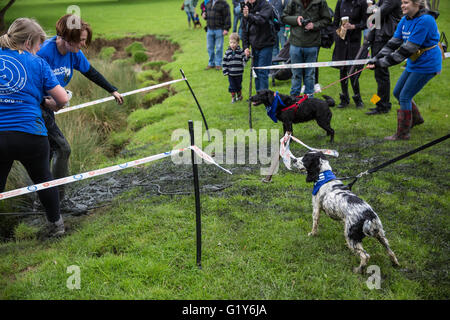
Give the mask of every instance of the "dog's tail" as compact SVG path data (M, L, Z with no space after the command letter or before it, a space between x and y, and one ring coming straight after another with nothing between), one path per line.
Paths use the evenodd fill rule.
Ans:
M335 106L335 102L333 98L329 96L325 95L323 95L323 97L326 101L329 107L333 107Z

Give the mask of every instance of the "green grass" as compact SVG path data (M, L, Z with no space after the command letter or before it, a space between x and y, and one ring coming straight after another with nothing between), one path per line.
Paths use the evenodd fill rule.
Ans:
M449 151L447 141L361 179L352 189L374 207L382 221L391 245L402 266L394 270L381 246L373 239L365 239L364 246L371 256L370 264L379 265L382 275L381 290L369 290L366 284L369 275L355 275L350 271L358 262L345 245L342 225L323 215L317 238L307 237L311 227L311 185L306 183L303 175L281 168L271 184L262 184L258 164L245 172L228 177L223 173L208 174L210 167L201 165L200 183L205 184L211 179L228 179L232 185L221 192L202 194L203 252L201 271L195 266L195 208L193 196L145 196L142 189L134 189L115 200L112 205L71 222L69 235L58 241L39 241L33 235L33 230L21 224L16 229L16 240L0 244L0 298L7 299L377 299L449 299L448 259L449 217L450 202L448 165ZM174 78L180 78L179 68L183 69L205 113L210 128L223 133L228 129L248 129L247 103L230 104L227 80L220 72L203 70L207 63L205 31L188 29L185 12L179 10L179 1L156 1L132 0L127 2L109 1L78 1L83 19L91 23L96 37L116 38L154 34L180 44L180 49L163 68ZM386 142L382 139L395 131L397 102L392 96L393 110L388 114L370 118L352 106L343 110L333 109L332 125L336 131L336 142L331 147L323 131L312 122L294 126L295 135L310 146L333 148L340 152L339 159L329 159L338 176L354 175L448 133L449 96L449 62L445 60L442 74L434 79L417 95L416 99L426 123L413 129L410 141ZM171 141L172 131L187 128L187 120L202 121L195 103L184 82L171 86L177 93L151 108L134 111L130 101L125 118L111 128L109 142L117 145L129 141L127 148L147 146L132 157L137 158L170 150L180 141ZM122 162L124 158L112 157L85 147L90 143L82 133L86 126L96 126L96 112L118 108L112 103L91 108L87 122L72 125L80 127L80 134L72 139L73 158L78 151L80 159L94 157L84 164L72 169L72 173ZM26 14L34 17L50 31L71 2L23 0L15 4L7 13L7 21ZM373 72L364 70L360 83L367 111L376 88ZM269 119L262 108L253 110L253 126L256 130L281 128ZM81 270L81 290L67 290L67 268L77 264ZM86 96L82 78L77 79L74 104L105 96L101 89ZM441 2L440 31L450 31L449 15L450 3ZM339 70L320 68L320 84L326 85L338 79ZM113 84L126 74L127 66L117 75L105 65L100 69ZM398 66L391 68L392 88L402 71ZM340 89L337 84L323 92L337 99ZM277 82L276 91L289 92L290 82ZM332 51L321 49L319 60L330 61ZM129 87L120 88L121 92L139 87L138 80L130 78ZM244 97L248 96L249 67L244 74ZM150 167L163 175L166 165L156 164ZM300 155L306 150L297 145L292 145L294 155ZM70 122L71 115L67 114L61 121ZM208 144L205 138L201 143L205 149ZM236 165L224 165L232 170ZM191 180L185 180L187 190Z

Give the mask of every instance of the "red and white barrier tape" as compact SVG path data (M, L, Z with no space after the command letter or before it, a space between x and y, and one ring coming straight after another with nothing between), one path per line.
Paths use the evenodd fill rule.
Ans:
M113 100L116 99L112 96L111 96L104 98L85 103L71 107L66 108L62 109L57 112L55 112L55 114L59 114L79 109L98 104ZM124 93L121 94L123 97L155 89L175 83L187 80L184 78L180 79L170 81L155 85L131 91Z
M325 62L303 63L274 65L259 67L255 67L252 69L278 69L305 68L328 67L350 66L353 65L363 65L368 63L370 59L361 59L357 60L334 61ZM445 58L450 58L450 52L445 53Z
M13 190L1 193L0 194L0 200L6 199L38 191L61 185L67 184L102 175L109 173L126 169L174 155L187 150L192 149L196 154L207 162L215 165L227 173L232 174L229 170L225 169L216 163L213 158L208 155L195 145L189 147L170 151L124 163L83 173L78 174L50 181Z

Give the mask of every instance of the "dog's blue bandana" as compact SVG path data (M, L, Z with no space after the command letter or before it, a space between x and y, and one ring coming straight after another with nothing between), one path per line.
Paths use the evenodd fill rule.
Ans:
M279 102L282 106L286 106L285 105L279 96L278 91L274 94L274 99L271 106L266 106L267 115L268 115L276 124L278 120L276 117L276 112Z
M315 182L314 187L312 193L314 195L316 195L320 188L326 183L332 180L336 179L336 177L330 169L319 174L319 179Z

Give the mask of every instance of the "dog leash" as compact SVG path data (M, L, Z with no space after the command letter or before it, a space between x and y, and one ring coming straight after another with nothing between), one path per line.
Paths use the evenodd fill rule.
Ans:
M387 161L373 168L360 173L358 175L350 177L336 178L342 180L355 179L346 186L350 191L355 182L360 178L366 175L371 174L383 168L403 159L421 151L430 147L446 140L450 138L450 133L444 136L412 150L397 157Z
M365 67L351 74L344 77L343 78L333 82L330 84L319 90L314 92L312 94L308 94L306 95L311 96L317 93L321 92L330 87L340 82L357 74L368 68L368 66L365 66Z

